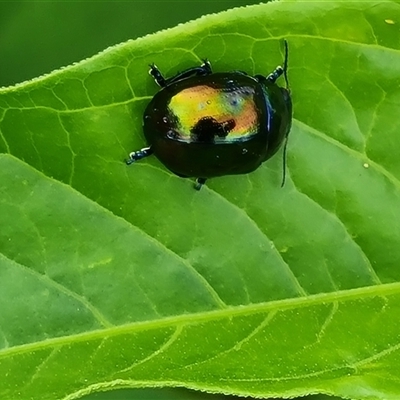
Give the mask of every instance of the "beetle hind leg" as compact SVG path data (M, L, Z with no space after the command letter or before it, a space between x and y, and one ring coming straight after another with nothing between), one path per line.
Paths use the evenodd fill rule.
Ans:
M208 75L212 74L212 69L211 64L208 59L202 59L203 63L200 67L201 69L198 74L201 75Z
M155 64L150 64L150 68L149 73L153 78L158 85L163 88L168 86L173 83L193 76L206 76L212 74L211 63L206 59L202 59L203 62L200 66L192 67L181 72L179 72L174 76L170 78L166 79L163 76L161 72Z
M163 76L161 72L158 68L154 63L153 63L149 65L150 68L149 73L153 78L157 84L158 85L161 87L165 87L166 85L166 80Z
M129 158L125 160L126 164L129 165L135 162L151 155L152 153L153 155L153 151L151 147L145 147L147 148L143 148L137 151L132 152L129 154Z

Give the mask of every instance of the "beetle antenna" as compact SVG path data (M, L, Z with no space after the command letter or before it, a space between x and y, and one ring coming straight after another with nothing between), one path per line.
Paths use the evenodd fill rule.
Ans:
M288 63L288 43L286 39L284 39L284 50L285 52L283 70L284 77L286 84L286 89L289 90L289 85L287 73Z
M288 135L289 137L288 133L286 136L284 145L283 150L283 162L282 179L281 188L285 185L286 177L286 169L287 153Z

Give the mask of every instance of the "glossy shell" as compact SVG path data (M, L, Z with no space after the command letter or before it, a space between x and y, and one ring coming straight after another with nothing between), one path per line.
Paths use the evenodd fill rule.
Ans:
M291 123L291 103L288 91L264 79L260 81L241 72L215 73L205 76L195 76L175 82L160 90L153 98L145 110L143 126L145 137L158 159L169 169L176 174L182 176L206 178L225 175L248 173L256 169L276 152L289 132Z

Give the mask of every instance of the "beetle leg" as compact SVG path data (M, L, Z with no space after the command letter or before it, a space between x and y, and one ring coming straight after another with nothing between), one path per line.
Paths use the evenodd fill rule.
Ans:
M153 63L149 65L150 67L149 73L153 78L157 84L161 87L165 87L166 85L166 81L162 74L158 68L154 63Z
M197 178L196 181L195 186L194 186L196 190L200 190L201 188L205 183L207 179L208 178Z
M280 66L277 66L275 70L266 77L266 79L272 83L275 83L278 78L284 73L284 69Z
M289 86L287 73L288 63L288 44L286 40L284 40L285 52L284 62L283 67L279 66L271 73L266 77L267 80L273 83L275 83L278 78L282 75L284 75L284 77L286 84L286 89L289 90Z
M127 165L129 165L150 155L153 154L153 151L151 147L147 147L145 148L141 148L143 149L133 152L132 151L129 155L129 158L126 160L125 161Z
M200 67L203 69L203 73L200 75L208 75L212 73L212 69L211 64L208 59L202 59L203 63Z
M206 59L204 59L202 64L200 66L194 67L188 69L178 73L174 76L165 80L165 86L167 86L173 83L187 78L191 76L204 76L212 74L212 70L210 62Z
M158 85L163 88L177 81L187 78L191 76L205 76L211 74L212 70L210 62L206 59L204 59L202 64L197 67L193 67L183 71L170 78L166 79L163 76L161 72L155 64L153 63L149 65L150 67L149 73L153 78Z

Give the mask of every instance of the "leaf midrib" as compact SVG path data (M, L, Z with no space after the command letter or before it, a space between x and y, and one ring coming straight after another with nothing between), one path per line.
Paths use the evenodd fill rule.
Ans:
M274 311L284 311L299 308L337 303L376 297L384 297L392 295L400 294L400 282L383 284L327 293L321 293L304 297L299 297L247 305L235 306L219 310L173 316L155 320L136 322L78 334L48 339L38 342L26 344L9 348L0 352L0 359L17 354L23 354L28 352L41 350L49 347L61 346L67 344L85 342L89 340L102 339L134 332L179 325L192 325L211 321L226 318L245 316Z

